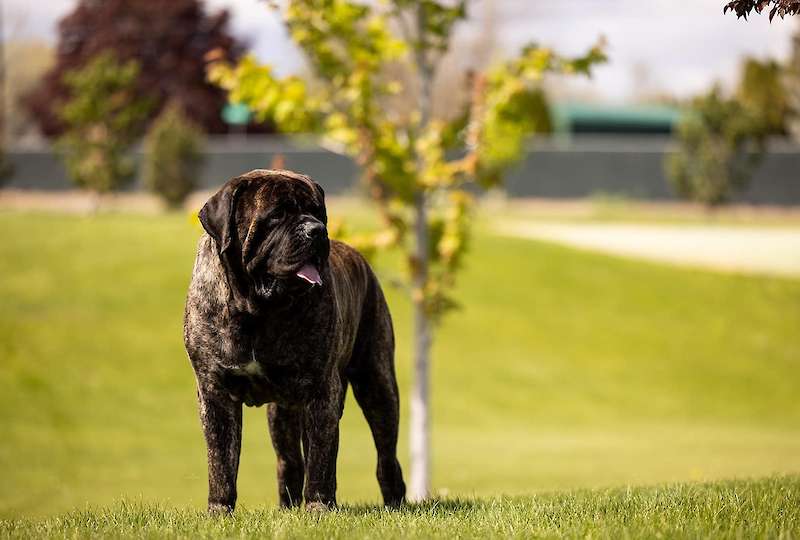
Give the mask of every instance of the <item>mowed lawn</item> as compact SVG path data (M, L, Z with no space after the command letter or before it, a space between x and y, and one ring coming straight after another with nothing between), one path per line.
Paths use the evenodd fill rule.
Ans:
M724 481L706 484L681 484L642 488L623 488L569 491L525 496L436 500L392 510L373 505L342 505L337 510L320 515L298 510L286 511L275 508L240 508L230 517L211 517L196 509L175 509L153 504L124 501L109 507L73 511L61 516L41 520L19 519L0 521L0 538L54 539L59 538L209 538L353 539L430 538L521 538L688 538L795 538L800 532L800 477L792 476L754 481Z
M704 487L674 487L659 491L612 491L602 502L583 492L503 499L490 498L570 489L723 479L800 472L800 284L799 280L702 272L593 254L536 241L495 237L482 222L457 290L464 309L452 314L436 333L433 375L434 488L445 502L399 515L351 505L378 503L373 446L357 405L349 398L343 422L339 460L339 498L357 517L355 524L367 533L375 520L412 520L432 512L443 515L442 528L455 516L482 521L513 507L533 508L546 520L548 507L583 500L582 512L611 512L639 492L645 513L658 521L674 493L697 494L697 504L711 513L728 499L768 491L761 501L797 500L798 478ZM70 514L75 526L91 527L90 519L118 519L120 526L143 515L169 523L204 507L206 494L205 451L196 410L194 378L181 342L183 301L200 229L185 215L100 214L93 217L4 212L0 220L0 518L49 516L78 508L112 506L108 514ZM239 488L242 511L236 526L248 527L253 516L272 516L276 495L274 461L263 409L247 409ZM398 336L398 370L404 398L410 382L410 310L403 293L386 286ZM391 257L378 260L379 275L387 282L398 274ZM401 461L407 466L407 398L403 414ZM322 518L333 525L328 536L344 536L345 524L336 529L340 514ZM212 535L231 524L206 523L198 534ZM285 512L271 527L307 518ZM538 533L545 534L558 524L553 520ZM135 502L120 507L120 498Z

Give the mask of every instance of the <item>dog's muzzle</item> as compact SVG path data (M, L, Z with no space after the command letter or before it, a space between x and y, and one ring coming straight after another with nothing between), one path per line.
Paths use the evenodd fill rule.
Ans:
M310 251L315 254L313 258L305 263L301 268L297 270L296 276L304 280L310 284L320 286L323 284L320 274L320 264L323 259L327 258L329 250L329 242L326 225L318 220L312 218L302 224L300 233L311 243L311 247Z

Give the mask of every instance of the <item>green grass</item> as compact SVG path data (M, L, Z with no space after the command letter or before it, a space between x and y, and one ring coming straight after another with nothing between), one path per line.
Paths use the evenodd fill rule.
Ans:
M795 207L736 205L708 208L696 203L678 202L645 202L610 194L599 193L585 199L560 201L540 199L529 200L521 199L489 198L487 206L499 215L514 219L539 220L550 221L554 220L579 223L617 223L689 225L781 227L797 227L800 223L800 211Z
M800 281L694 271L588 253L539 242L493 237L480 226L457 293L466 308L453 314L436 333L433 375L434 488L440 496L464 498L541 493L555 490L800 473ZM0 517L47 516L88 505L97 509L125 496L146 505L131 513L118 506L95 519L119 517L120 525L149 512L181 532L179 518L203 507L206 494L205 452L196 411L194 379L181 342L182 305L200 230L183 215L158 216L102 214L93 217L0 212L0 497ZM339 501L348 504L374 504L379 500L372 443L357 405L349 398L343 421L339 462ZM267 509L276 501L274 462L263 409L247 409L239 489L241 505ZM420 527L426 511L461 517L478 528L504 509L488 498L451 511L424 508L390 518L387 527ZM410 381L410 310L402 293L387 288L398 336L398 372L404 398ZM234 524L203 522L198 534L213 534L217 527L284 527L305 517L262 510L242 514ZM541 502L573 498L591 510L595 495L579 493L507 500L510 506L544 512ZM716 490L735 489L729 485L707 488L671 488L665 491L714 498ZM355 515L352 527L370 527L381 513L367 510ZM407 467L407 400L403 402L401 461ZM351 525L336 513L329 517L332 537ZM377 262L384 282L396 272L388 259ZM609 503L633 500L624 492L611 492ZM444 535L450 517L430 526ZM571 528L587 517L563 517ZM660 492L644 490L641 497L658 499ZM796 478L785 484L796 495ZM50 521L54 535L62 522Z
M345 506L336 511L319 515L296 510L282 511L274 508L240 509L231 517L209 517L197 510L176 510L139 502L123 502L104 509L74 511L66 515L41 521L19 520L0 522L0 537L31 538L226 538L342 538L529 538L533 537L652 538L792 538L800 535L800 476L752 481L723 482L700 485L672 485L649 488L618 489L547 494L536 496L438 500L397 510L388 510L374 506Z

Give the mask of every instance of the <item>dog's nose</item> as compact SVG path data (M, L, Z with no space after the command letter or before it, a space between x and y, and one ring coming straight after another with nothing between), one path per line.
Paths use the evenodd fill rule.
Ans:
M326 232L326 226L322 222L314 220L316 221L309 221L304 224L304 233L308 238L315 239L319 238L324 236Z

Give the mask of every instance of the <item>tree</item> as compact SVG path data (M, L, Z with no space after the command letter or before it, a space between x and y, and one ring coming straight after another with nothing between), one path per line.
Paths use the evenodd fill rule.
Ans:
M291 37L305 54L316 79L313 85L296 76L280 78L249 55L236 65L217 61L210 66L210 78L228 91L231 101L246 103L261 119L271 119L282 132L320 132L326 145L355 157L362 168L369 194L379 207L383 228L368 241L361 239L361 249L397 248L404 254L408 290L414 307L414 380L411 399L411 461L410 498L425 499L429 490L429 358L433 327L456 303L451 293L467 249L472 201L467 185L498 186L504 170L520 157L527 136L541 127L530 111L540 104L539 85L545 72L588 73L592 65L605 59L600 43L580 58L564 58L547 48L530 45L517 57L469 78L470 99L463 113L448 121L436 115L432 108L433 81L457 23L467 18L467 1L395 0L367 5L349 0L289 0L282 13ZM390 109L391 97L401 92L416 96L416 102L407 110ZM406 85L390 75L398 62L416 73L416 80Z
M202 159L201 153L204 145L204 134L189 120L177 104L172 103L167 105L151 126L146 137L145 146L144 180L149 189L161 197L170 208L179 207L196 185L196 179Z
M209 132L226 132L226 127L219 116L226 99L223 91L206 81L204 55L213 50L224 59L233 60L240 55L243 46L227 33L228 13L223 11L215 15L206 15L200 0L80 0L74 10L60 22L56 62L25 102L43 133L49 136L62 134L65 127L57 112L59 104L70 98L69 87L63 83L63 73L81 68L103 51L112 51L120 61L135 60L139 66L139 77L136 82L138 92L154 99L154 106L150 112L151 117L157 115L163 105L170 101L177 101L190 117Z
M740 79L735 96L742 105L757 122L758 127L763 131L764 135L785 135L787 120L790 113L786 90L783 83L784 69L782 65L773 60L760 61L753 58L746 58L742 65Z
M24 105L25 98L34 90L41 79L53 64L54 54L53 48L45 42L34 40L12 40L5 43L6 65L7 70L5 104L6 136L17 141L37 134L38 129L30 113Z
M794 139L796 141L800 142L800 24L797 29L792 38L792 47L790 57L785 71L784 84L787 102L789 109L789 117L787 121L787 129Z
M764 133L760 128L759 121L749 114L748 110L737 100L724 97L718 87L714 87L708 94L695 99L692 109L680 122L677 129L678 149L666 159L666 172L678 194L683 197L700 202L710 207L727 202L735 191L747 185L764 152Z
M129 155L130 147L141 133L143 123L152 107L151 101L138 95L136 84L139 74L138 64L131 60L121 65L112 53L105 51L80 70L66 72L64 82L73 97L58 111L66 129L57 142L57 147L64 157L69 175L76 184L97 194L106 193L116 189L132 178L135 171L134 163Z
M783 18L787 15L793 16L800 13L800 0L734 0L727 3L724 7L723 12L726 13L730 10L736 14L738 18L747 18L749 14L754 11L760 14L763 10L768 9L770 22L777 15Z

